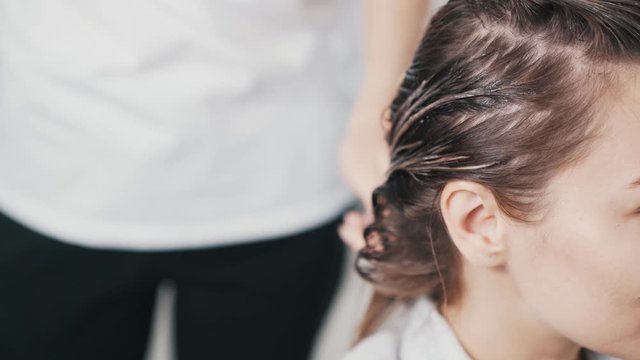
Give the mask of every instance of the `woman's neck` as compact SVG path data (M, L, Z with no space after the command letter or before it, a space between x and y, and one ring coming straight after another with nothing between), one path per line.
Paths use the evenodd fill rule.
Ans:
M500 360L505 359L540 360L580 360L580 347L551 329L538 319L526 305L506 276L499 273L488 273L483 270L471 269L465 276L465 288L460 301L443 306L441 311L469 355L475 360Z

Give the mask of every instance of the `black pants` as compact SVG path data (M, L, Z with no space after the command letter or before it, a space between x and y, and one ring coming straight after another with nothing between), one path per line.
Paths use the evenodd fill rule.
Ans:
M143 252L98 250L65 244L32 231L0 214L0 360L56 360L142 359L146 348L157 286L161 280L170 279L176 286L175 330L177 355L180 360L200 359L243 360L271 359L278 360L299 360L307 358L316 331L336 287L342 263L343 247L336 234L336 222L290 237L251 244L196 250L161 252Z

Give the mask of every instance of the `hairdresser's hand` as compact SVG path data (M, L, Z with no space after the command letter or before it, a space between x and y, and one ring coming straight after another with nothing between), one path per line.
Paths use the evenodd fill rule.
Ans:
M357 211L351 211L344 215L343 222L338 229L338 232L343 241L354 251L358 251L365 246L365 240L363 234L366 227L373 221L373 217Z
M341 145L340 160L343 177L364 206L364 213L353 212L346 215L340 230L341 237L351 248L358 250L364 246L363 230L373 220L371 197L373 190L383 182L389 163L389 149L385 139L385 124L382 117L394 97L406 69L409 65L426 25L429 5L429 0L407 0L399 1L377 0L368 0L363 2L364 18L364 73L359 96L349 120L346 134Z
M385 132L382 122L382 106L371 106L369 101L361 100L356 105L348 125L346 134L342 142L340 150L340 162L343 178L361 202L366 214L372 214L371 196L376 187L383 183L385 174L389 164L389 148L385 140Z
M373 221L372 196L373 190L384 181L385 174L389 164L389 148L384 138L385 128L381 119L382 109L382 101L364 96L356 103L351 119L348 124L347 132L341 145L340 162L344 179L359 199L363 207L364 211L351 211L344 216L343 222L339 228L339 234L342 239L352 250L357 251L365 246L364 229Z

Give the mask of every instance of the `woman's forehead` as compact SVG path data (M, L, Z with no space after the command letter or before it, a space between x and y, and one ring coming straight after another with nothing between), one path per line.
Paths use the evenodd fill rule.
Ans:
M602 115L603 127L598 138L590 147L588 155L581 161L568 169L557 177L556 185L560 187L570 187L578 191L584 191L597 192L603 195L615 192L628 191L630 187L640 176L640 72L631 73L623 82L620 91L616 92L615 97L604 103L601 113Z

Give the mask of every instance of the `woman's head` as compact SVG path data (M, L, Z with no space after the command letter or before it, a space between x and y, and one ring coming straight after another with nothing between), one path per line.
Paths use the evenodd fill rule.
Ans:
M638 357L640 338L640 262L634 260L640 252L640 186L631 185L640 177L640 0L452 0L436 14L391 107L388 140L391 147L391 163L387 181L373 194L376 220L366 231L367 247L361 251L357 266L362 275L374 283L379 294L394 298L410 298L426 294L439 303L462 301L470 286L467 270L508 278L521 297L542 322L577 343L600 350Z

